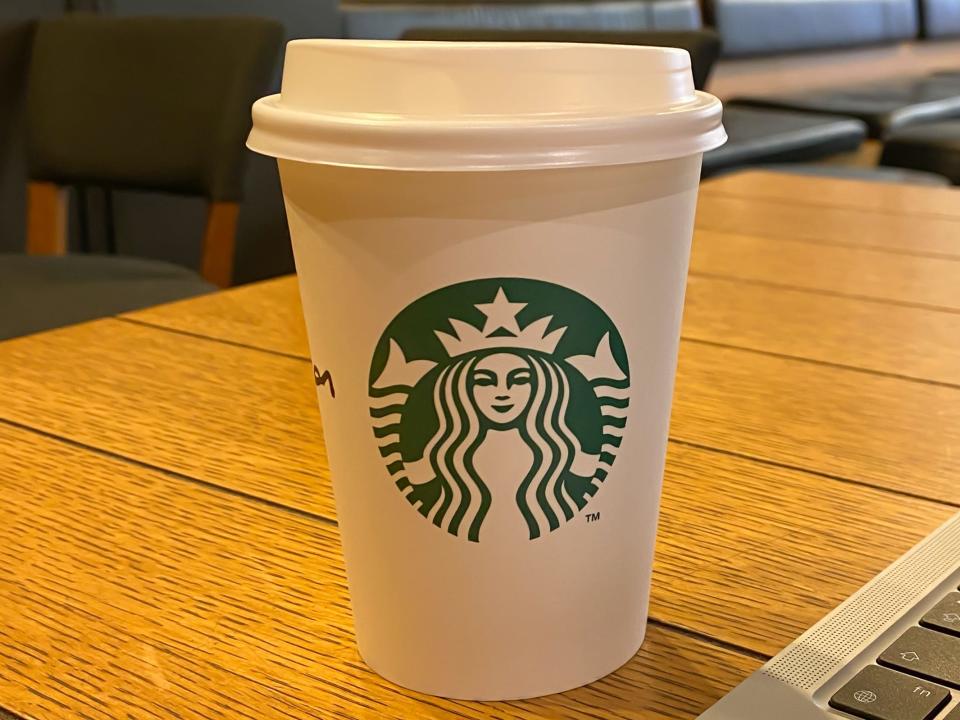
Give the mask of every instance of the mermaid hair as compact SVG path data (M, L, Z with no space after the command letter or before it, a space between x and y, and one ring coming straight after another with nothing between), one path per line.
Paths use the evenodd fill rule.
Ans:
M534 464L518 488L516 496L517 504L528 525L531 540L539 537L546 529L553 530L559 527L561 515L569 521L578 509L565 484L576 456L578 441L565 420L570 396L570 385L565 370L549 357L530 354L527 359L533 373L535 386L525 420L520 427L521 434L534 453Z
M473 467L473 457L485 435L481 426L481 420L470 391L470 375L478 357L457 360L442 370L434 387L433 403L439 425L438 430L425 446L424 453L440 485L440 494L426 515L436 526L445 528L453 535L460 535L465 532L469 540L478 542L480 528L491 502L490 491Z
M478 409L472 394L472 371L480 358L473 356L457 359L442 370L434 386L433 403L439 427L425 447L423 457L429 462L439 487L439 496L424 514L435 524L458 536L465 533L470 541L478 541L480 529L491 504L491 493L474 468L473 457L486 436L488 421ZM528 364L532 378L531 399L518 420L519 433L534 453L534 465L517 488L516 503L526 522L532 539L560 526L560 518L571 519L579 507L564 484L576 456L577 440L565 421L570 395L570 384L564 369L550 358L530 351L510 349L504 350L520 357Z

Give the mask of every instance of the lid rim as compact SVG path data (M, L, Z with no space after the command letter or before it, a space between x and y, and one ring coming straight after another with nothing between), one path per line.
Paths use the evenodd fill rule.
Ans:
M406 119L377 121L284 108L275 94L257 101L253 108L254 125L246 147L264 155L301 162L359 168L436 171L483 171L612 165L659 161L699 153L720 146L727 139L721 123L722 105L717 98L697 90L693 101L654 113L584 116L569 116L564 122L534 121L518 123L509 119L493 122L458 121L449 123Z
M634 122L649 118L668 116L672 118L679 114L710 113L720 101L710 94L696 90L694 96L688 100L669 105L652 105L619 112L521 114L505 115L465 115L454 118L437 118L425 115L400 117L399 115L365 113L317 112L284 106L280 93L263 97L254 102L253 113L283 113L288 115L291 121L297 118L304 124L341 126L357 125L374 130L386 130L392 132L401 132L407 129L429 128L433 131L458 130L472 130L495 131L499 129L513 130L527 126L535 126L540 129L552 129L574 125L605 124L615 120Z

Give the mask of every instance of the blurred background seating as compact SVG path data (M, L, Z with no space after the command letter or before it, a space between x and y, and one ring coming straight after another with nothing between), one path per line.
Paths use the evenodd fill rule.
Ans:
M807 163L843 154L854 153L860 148L867 135L866 125L857 118L762 109L727 105L725 109L724 125L728 133L728 143L704 155L703 172L705 177L738 168L775 163Z
M708 14L722 35L727 56L734 57L877 44L914 38L918 30L918 12L916 0L783 0L776 2L765 0L712 0L708 6Z
M319 0L98 0L4 0L0 5L0 24L61 16L70 11L92 12L107 17L261 17L271 19L283 25L286 40L302 37L340 37L342 21L335 2ZM124 254L166 261L200 271L197 239L203 235L206 218L205 199L126 189L113 192L113 220ZM238 220L233 282L242 283L292 272L293 263L275 160L247 152L244 197ZM22 93L14 105L0 104L0 132L8 122L11 128L0 137L0 252L22 252L26 242L26 171L23 104ZM104 199L97 187L88 191L91 248L94 252L106 250ZM78 241L78 203L73 202L68 220L71 242ZM275 92L281 83L279 62L264 92Z
M960 35L960 4L954 0L920 0L919 6L923 38L942 38Z
M774 95L859 83L886 82L898 78L916 78L944 68L960 68L960 28L951 19L960 9L959 0L777 0L773 2L758 0L704 0L705 18L715 25L724 42L724 58L717 70L711 90L724 98L753 94ZM939 9L932 14L923 10L935 5Z
M283 30L279 24L263 18L110 18L85 15L39 21L34 33L27 76L26 147L28 186L27 250L32 254L63 257L0 256L0 304L18 309L0 318L0 336L49 328L202 293L231 283L237 213L242 195L246 136L250 127L249 106L266 88L279 55ZM66 219L70 188L74 188L79 221L79 250L90 251L86 190L90 186L103 190L107 252L117 251L111 198L115 189L129 188L204 198L207 205L205 230L194 242L203 278L187 269L159 261L130 261L102 255L79 258L68 256Z
M855 117L865 122L873 139L883 139L893 131L913 124L936 121L960 115L960 76L933 76L917 79L897 79L884 82L856 83L840 87L789 93L778 95L735 98L733 102L759 107L767 107Z
M244 145L250 127L249 106L266 88L279 54L282 34L279 24L259 18L176 19L172 18L120 19L80 15L41 22L34 38L27 90L27 148L30 218L50 212L40 206L43 195L64 195L59 188L97 186L104 188L108 202L114 188L128 188L202 197L209 203L201 256L201 273L207 281L223 287L231 283L235 217L243 193ZM49 255L61 239L41 236L40 227L28 226L28 248ZM117 252L112 223L107 223L107 251ZM39 226L46 226L45 218L37 217Z
M250 15L274 19L283 25L285 37L343 37L534 40L641 43L684 46L696 56L697 83L726 100L730 143L704 158L704 175L732 172L744 167L790 164L796 171L857 176L901 182L958 182L955 160L960 114L960 0L605 0L596 3L583 0L344 0L232 0L9 0L0 7L0 22L10 23L10 33L0 32L0 71L14 80L4 83L0 128L0 251L20 251L26 244L23 98L15 79L24 74L24 34L16 35L15 22L85 10L107 17L162 16L176 17ZM123 253L201 270L197 244L206 223L206 199L119 188L112 195L112 208L105 207L107 196L93 185L87 191L89 249L106 250L111 223ZM247 154L248 166L243 179L244 197L237 224L234 283L243 283L293 270L277 173L271 160ZM70 207L71 243L79 243L79 202ZM264 91L276 91L281 73L278 67Z
M960 185L960 120L939 123L921 124L891 133L884 144L880 161L882 165L927 171L939 174L954 184Z
M464 27L488 29L618 30L623 31L654 30L690 30L700 28L702 22L699 0L606 0L602 2L579 2L575 0L489 0L485 2L451 3L446 0L349 0L342 5L346 37L396 39L413 28Z

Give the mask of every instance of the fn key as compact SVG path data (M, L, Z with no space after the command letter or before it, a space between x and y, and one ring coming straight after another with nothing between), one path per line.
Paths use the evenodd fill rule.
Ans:
M867 666L829 699L831 707L867 720L927 720L936 714L950 699L950 693L945 689L929 682L919 680L893 670L877 666Z

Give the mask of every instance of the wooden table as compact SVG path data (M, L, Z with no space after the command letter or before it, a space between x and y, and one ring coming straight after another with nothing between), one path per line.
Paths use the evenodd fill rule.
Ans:
M416 695L381 680L364 666L354 647L336 520L295 281L287 278L0 344L0 690L0 703L15 719L226 718L692 718L960 507L960 205L956 191L750 173L711 182L703 190L689 284L648 637L642 650L623 670L587 688L528 702L477 704Z

